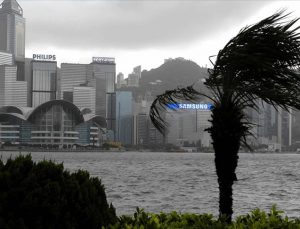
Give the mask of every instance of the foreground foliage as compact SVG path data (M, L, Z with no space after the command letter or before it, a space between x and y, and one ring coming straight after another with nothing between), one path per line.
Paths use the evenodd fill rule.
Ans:
M21 229L26 228L30 229L41 228L99 228L115 223L117 220L114 207L108 205L103 185L98 178L91 178L88 172L80 170L74 173L70 173L64 169L62 164L56 164L50 161L33 162L30 155L25 156L20 156L14 159L8 159L5 165L0 159L0 228L14 228Z
M113 229L180 229L178 228L187 229L209 229L207 228L216 229L265 229L269 228L282 229L300 229L300 219L289 219L288 217L284 216L282 211L278 211L274 205L269 213L256 209L247 215L238 217L231 223L226 222L226 219L216 219L210 214L203 214L201 215L184 213L182 214L175 212L154 214L145 212L137 208L136 212L133 217L129 216L121 216L118 223L108 228Z

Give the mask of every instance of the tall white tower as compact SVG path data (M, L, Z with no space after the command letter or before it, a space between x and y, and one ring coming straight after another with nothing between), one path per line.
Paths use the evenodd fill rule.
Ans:
M23 11L19 4L14 0L4 0L1 5L0 12L0 49L13 54L16 60L21 59L22 61L25 57L25 20L23 17Z

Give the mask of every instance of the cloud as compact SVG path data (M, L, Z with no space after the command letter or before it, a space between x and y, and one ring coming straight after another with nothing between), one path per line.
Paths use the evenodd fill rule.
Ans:
M212 36L218 36L232 26L239 25L241 20L244 20L268 2L264 1L179 1L39 1L19 0L20 5L23 7L25 17L27 21L26 28L26 39L27 47L33 48L36 47L41 48L50 46L71 49L107 49L138 50L150 48L170 48L180 46L189 43L197 42L202 39L207 39Z

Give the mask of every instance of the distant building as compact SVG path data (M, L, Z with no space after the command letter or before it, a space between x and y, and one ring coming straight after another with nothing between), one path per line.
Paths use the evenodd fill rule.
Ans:
M31 102L30 106L35 107L39 106L41 104L51 100L55 100L56 99L57 89L57 62L55 61L37 61L33 60L32 62L31 60L31 70L32 74L31 83Z
M108 130L112 130L111 136L111 140L116 141L116 93L114 92L110 93L106 93L106 114L107 128Z
M147 100L143 99L134 104L134 143L137 145L146 147L164 143L164 138L160 132L154 127L150 119L149 114L150 106L153 100Z
M111 104L115 101L115 95L113 95L115 91L115 82L116 66L114 58L100 57L93 57L92 63L88 64L76 64L62 63L60 73L60 92L61 98L70 102L74 102L74 88L79 87L86 86L95 88L95 114L100 116L105 117L108 122L108 128L115 131L115 110L113 113L111 107L115 107L115 104Z
M134 68L132 73L128 75L128 86L131 87L139 87L139 82L141 78L141 66L138 66Z
M122 87L127 86L127 83L125 79L124 78L124 74L120 72L119 74L118 72L117 79L117 87L118 89Z
M252 134L256 137L249 137L249 143L256 145L267 145L270 150L280 150L284 147L290 146L292 143L292 111L288 112L281 109L282 108L277 108L277 110L271 105L264 102L258 102L259 112L252 110L247 111L248 119L255 124L251 130Z
M120 142L124 145L132 145L134 142L134 135L133 130L134 132L133 113L133 101L132 92L128 91L117 91L116 94L116 140Z
M145 146L143 145L148 145L148 114L144 113L140 113L135 116L136 124L136 145Z
M149 117L148 116L147 124L148 134L147 138L147 142L146 144L150 146L154 146L158 144L158 145L163 144L165 144L163 135L155 128L151 121Z
M94 61L89 65L88 82L92 84L91 86L96 85L96 114L106 117L105 116L107 113L108 99L110 98L107 98L107 94L116 92L115 91L115 84L116 70L116 66L114 58L113 57L111 61L98 61L98 60L94 58Z
M166 120L169 124L169 129L168 133L166 137L166 142L171 143L175 145L182 146L187 143L188 144L197 145L203 147L211 147L211 138L208 132L204 130L210 126L210 124L208 121L211 115L211 111L209 110L186 109L182 111L177 112L170 110L166 113Z

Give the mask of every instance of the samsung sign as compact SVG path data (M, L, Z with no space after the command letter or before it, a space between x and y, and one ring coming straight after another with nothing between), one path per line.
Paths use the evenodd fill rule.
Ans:
M56 61L56 55L42 54L33 54L33 60L38 61Z
M208 103L191 104L187 103L177 103L179 104L173 103L175 104L168 104L167 107L173 109L185 109L192 110L190 109L201 110L211 110L213 107L213 105Z
M93 62L98 63L103 63L114 64L115 62L115 58L111 57L93 57L92 60Z

